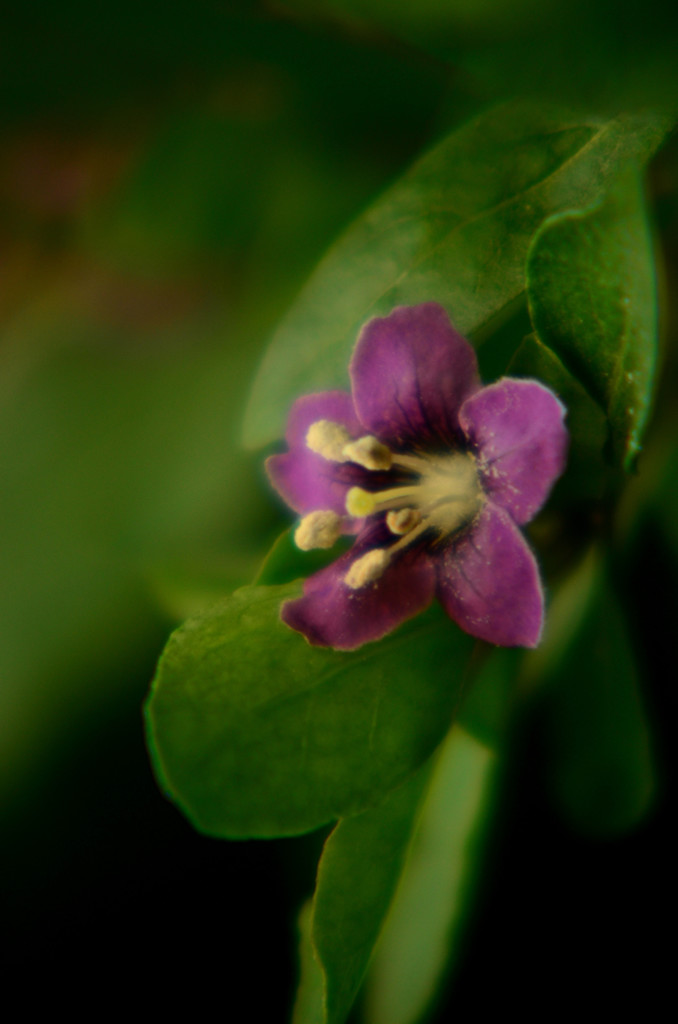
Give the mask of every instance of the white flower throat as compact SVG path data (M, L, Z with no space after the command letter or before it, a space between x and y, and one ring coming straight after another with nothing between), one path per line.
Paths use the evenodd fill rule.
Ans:
M359 589L378 579L396 554L428 532L438 542L452 536L472 521L483 504L484 496L480 485L476 461L472 454L461 451L426 454L393 453L375 437L368 435L353 441L343 425L327 420L318 420L311 425L306 436L306 444L313 451L332 462L351 462L371 471L401 470L404 478L395 486L374 492L358 487L349 488L346 498L346 513L358 519L376 513L385 513L386 527L399 539L388 547L373 549L353 562L343 581L352 589ZM341 534L342 517L328 509L309 513L302 519L295 534L295 541L302 550L331 547Z

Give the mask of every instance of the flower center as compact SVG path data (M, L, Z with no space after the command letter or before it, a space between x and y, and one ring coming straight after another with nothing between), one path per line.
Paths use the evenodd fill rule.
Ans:
M400 538L388 547L375 549L353 562L344 582L353 589L364 587L381 576L393 556L427 534L433 542L440 542L452 536L471 522L481 507L484 500L475 459L472 454L460 451L426 454L393 453L376 438L368 436L352 441L343 427L328 421L318 421L309 428L306 441L309 448L331 461L355 463L370 471L394 469L399 475L399 485L372 492L359 487L350 487L346 499L346 511L351 516L359 518L386 512L385 521L390 532ZM302 520L301 529L310 517ZM302 540L309 542L305 531Z
M401 486L373 492L357 487L349 489L346 500L346 510L351 516L361 517L383 511L387 511L387 524L394 533L402 534L419 526L434 529L439 536L451 535L468 522L479 509L482 497L475 460L470 453L454 451L445 454L407 456L394 456L392 466L406 468L413 477ZM401 458L407 461L401 464Z

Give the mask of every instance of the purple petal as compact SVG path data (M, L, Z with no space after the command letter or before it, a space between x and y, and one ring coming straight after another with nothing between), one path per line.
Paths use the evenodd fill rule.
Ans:
M365 433L356 416L351 395L340 390L303 396L294 403L288 421L286 437L290 449L287 453L271 456L266 462L267 471L274 487L289 506L301 515L317 510L331 510L341 515L345 514L345 499L347 491L351 486L363 484L365 473L358 468L332 462L308 449L305 442L308 429L314 422L324 419L343 424L353 438ZM346 520L346 528L354 533L358 520Z
M383 441L397 446L452 442L459 437L458 411L463 401L480 387L475 353L471 346L453 327L444 308L435 303L399 307L386 317L371 319L361 331L350 365L353 394L356 410L365 428Z
M342 516L346 515L345 503L347 491L354 485L364 485L364 476L353 467L332 463L307 449L298 446L290 452L269 457L266 461L266 469L272 484L287 504L300 515L319 510L330 510ZM355 524L363 521L346 518L345 526L348 532L357 532Z
M532 519L546 499L554 482L564 469L568 444L568 433L564 423L565 408L550 390L536 381L503 378L494 384L482 389L466 400L459 414L460 425L477 451L484 491L498 504L509 511L517 523L522 524Z
M286 439L290 448L298 445L305 448L306 435L311 424L319 420L328 420L344 425L353 438L365 434L355 411L352 396L347 392L336 390L305 395L294 402L289 414L286 432Z
M343 580L351 564L374 546L359 539L351 550L331 565L308 578L304 585L304 594L301 598L283 603L280 616L285 623L303 634L311 644L350 651L367 642L379 639L407 620L425 609L432 601L435 590L435 571L430 556L424 551L409 551L396 558L377 581L357 590L348 587ZM362 537L371 532L366 529Z
M487 501L478 518L469 531L445 551L438 565L438 582L437 595L449 615L469 634L497 645L534 647L539 643L543 621L543 593L536 561L521 532L506 511Z

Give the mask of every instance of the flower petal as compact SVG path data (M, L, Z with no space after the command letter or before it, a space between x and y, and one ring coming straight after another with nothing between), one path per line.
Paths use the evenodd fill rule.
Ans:
M475 351L452 325L444 308L436 303L425 303L420 305L399 307L386 317L372 319L362 329L349 367L356 410L366 430L384 442L402 446L455 441L459 436L458 411L463 401L480 386Z
M465 401L459 415L460 424L477 452L483 488L493 501L509 511L517 523L522 524L531 520L547 498L553 484L564 470L568 444L568 433L564 423L565 408L552 391L537 381L503 378L494 384L483 388Z
M352 397L348 392L336 390L305 395L295 401L290 411L286 432L286 439L290 448L298 445L306 448L306 435L311 424L320 420L327 420L344 425L353 438L365 433L356 414Z
M359 468L329 461L309 449L306 444L306 435L311 424L320 420L331 420L344 426L353 439L365 432L356 416L351 395L340 390L307 395L297 400L291 409L286 432L286 437L290 450L283 454L271 456L266 461L266 468L273 485L288 505L301 515L318 510L329 510L345 515L345 499L348 488L364 483L365 473ZM353 533L355 520L347 520L346 525Z
M293 510L302 515L315 511L330 510L342 516L346 514L345 504L346 494L355 481L342 479L343 466L331 463L307 449L297 447L287 453L271 456L266 461L266 468L272 484L284 500Z
M283 603L280 616L285 623L303 634L310 644L351 651L367 642L379 639L407 620L425 609L433 599L435 588L435 572L432 561L425 551L409 551L396 558L378 580L359 589L352 589L344 582L348 569L355 560L374 548L372 544L359 538L351 550L331 565L305 580L303 597ZM367 528L361 536L373 534L373 528Z
M543 593L536 560L521 532L506 511L488 501L471 529L446 550L438 564L438 582L437 595L449 615L469 634L497 645L534 647L539 643L543 621Z

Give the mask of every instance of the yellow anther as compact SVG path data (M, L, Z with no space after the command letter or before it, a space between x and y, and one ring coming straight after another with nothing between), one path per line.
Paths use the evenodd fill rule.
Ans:
M388 565L391 557L386 549L375 549L362 556L353 563L343 580L349 588L356 590L364 587L380 578Z
M392 452L374 436L366 435L346 445L343 450L344 456L351 461L360 465L369 470L390 470L393 461Z
M390 531L397 535L404 535L410 532L421 520L421 516L420 512L413 508L404 508L399 510L393 510L388 512L386 518L386 523Z
M319 510L308 514L301 520L295 532L294 537L297 547L304 551L320 548L327 549L332 547L341 534L341 516L330 510Z
M350 434L341 424L327 420L318 420L310 425L306 435L306 444L309 449L327 459L336 462L344 462L348 459L343 453L343 449L351 440Z
M374 510L376 505L375 496L369 492L359 487L351 487L346 496L346 509L349 515L360 518L371 514Z

